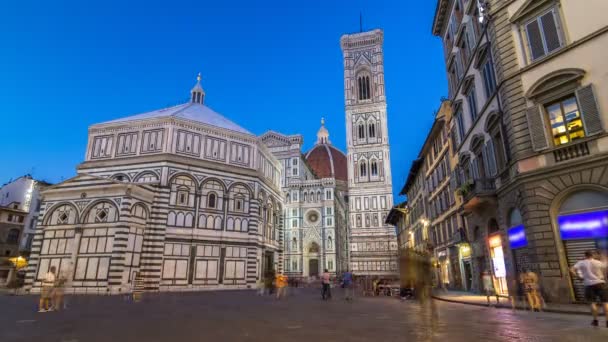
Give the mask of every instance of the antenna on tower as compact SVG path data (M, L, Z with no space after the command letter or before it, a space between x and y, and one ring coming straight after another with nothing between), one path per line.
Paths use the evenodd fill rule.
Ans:
M360 10L360 32L363 32L363 22L362 13Z

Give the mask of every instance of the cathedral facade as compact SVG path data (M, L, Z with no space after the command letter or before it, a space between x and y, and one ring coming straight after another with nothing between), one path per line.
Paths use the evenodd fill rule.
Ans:
M397 244L395 227L386 223L386 218L393 205L392 186L386 100L384 79L383 32L378 29L371 31L345 35L341 39L341 47L343 52L348 170L350 254L350 267L354 273L365 275L394 275L397 271Z
M69 279L69 283L75 290L90 293L120 293L131 289L136 272L140 272L147 290L162 291L215 288L243 288L253 286L267 268L282 268L282 224L283 198L280 184L281 166L258 137L204 105L205 95L199 80L188 103L90 126L85 162L78 166L78 176L45 190L38 229L34 241L25 285L35 292L39 291L44 274L53 266Z
M287 275L298 277L317 277L326 269L334 275L347 269L348 251L347 212L347 174L346 155L331 144L328 131L322 119L322 125L317 134L316 144L307 152L302 153L303 139L301 135L286 136L272 131L262 136L262 140L279 161L282 168L281 184L285 199L284 248L284 270Z
M376 30L342 37L341 43L344 54L347 144L347 155L333 146L323 120L314 146L304 153L302 135L285 135L270 131L258 137L205 105L205 93L198 79L187 103L93 125L89 129L85 161L77 167L77 176L45 190L26 277L26 288L38 293L46 273L53 265L75 291L90 293L118 293L131 291L136 274L143 278L145 289L151 291L170 291L251 288L271 269L298 277L316 277L326 269L335 275L349 269L360 275L387 275L395 273L397 247L394 228L383 223L393 204L382 57L382 31Z

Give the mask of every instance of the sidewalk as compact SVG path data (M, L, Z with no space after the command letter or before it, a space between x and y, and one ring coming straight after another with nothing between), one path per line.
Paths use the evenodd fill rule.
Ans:
M487 301L486 296L465 292L437 290L433 292L433 297L436 299L448 302L480 306L487 306ZM549 312L567 314L590 315L589 305L580 304L568 304L546 303L542 311ZM505 297L500 297L500 303L496 306L496 297L491 297L491 306L499 308L512 309L509 299ZM518 299L515 305L516 309L521 310L529 309L526 302L519 298Z

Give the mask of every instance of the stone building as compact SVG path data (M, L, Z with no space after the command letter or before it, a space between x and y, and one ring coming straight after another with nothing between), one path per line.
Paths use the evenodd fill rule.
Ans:
M18 204L18 209L28 212L27 216L24 220L24 228L20 238L19 247L21 254L27 256L29 254L37 223L41 204L41 197L40 192L52 184L41 180L36 180L29 174L20 177L5 184L0 189L0 206L6 206L12 203Z
M350 265L355 273L365 275L394 275L397 271L397 245L395 228L386 223L386 218L393 205L392 185L384 77L383 46L383 32L379 29L371 31L345 35L340 38L344 61L344 87L346 118L349 203Z
M60 274L65 274L76 291L119 293L130 290L135 273L141 272L146 290L234 289L254 286L267 268L282 270L282 218L281 165L257 136L204 105L205 95L199 78L187 103L90 126L85 161L77 167L78 176L44 190L39 225L34 240L25 284L34 292L39 291L42 277L51 266L56 266Z
M470 279L470 266L466 258L466 248L463 250L461 201L457 194L457 175L455 168L457 161L456 147L450 138L453 126L451 102L445 99L436 113L433 124L419 153L417 159L413 162L407 180L400 194L408 197L408 205L404 211L404 230L399 234L400 248L413 248L420 251L432 252L433 262L436 269L435 276L436 285L446 288L461 289L467 288L467 282L462 279ZM465 251L464 260L461 251Z
M17 258L21 258L19 248L19 242L23 232L25 222L28 212L20 209L20 203L14 202L7 205L0 206L0 254L0 282L0 287L7 285L13 279L15 279L16 264Z
M433 26L433 33L443 39L445 50L450 89L458 130L460 185L464 192L464 210L467 215L467 237L471 244L475 273L487 269L492 271L496 289L502 294L517 292L515 279L523 268L531 268L540 274L544 293L550 300L567 301L582 299L582 285L570 277L568 266L581 258L584 251L590 249L606 249L605 241L608 235L608 141L606 135L608 99L605 95L608 82L605 76L607 66L600 57L608 41L608 21L600 14L608 10L608 3L601 0L581 2L573 0L517 0L511 1L439 0Z
M284 267L285 273L292 277L302 277L319 276L325 268L334 275L347 269L348 253L348 234L346 224L346 215L348 194L347 183L347 167L346 156L331 144L329 133L322 120L315 145L306 153L302 153L303 139L301 135L286 136L275 132L267 132L261 138L282 165L281 185L285 200Z

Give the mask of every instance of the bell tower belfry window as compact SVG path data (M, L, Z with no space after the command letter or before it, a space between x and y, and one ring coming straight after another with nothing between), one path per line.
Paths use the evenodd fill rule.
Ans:
M204 101L205 93L201 85L201 74L199 73L197 77L197 81L196 85L192 88L191 93L191 103L204 104Z

